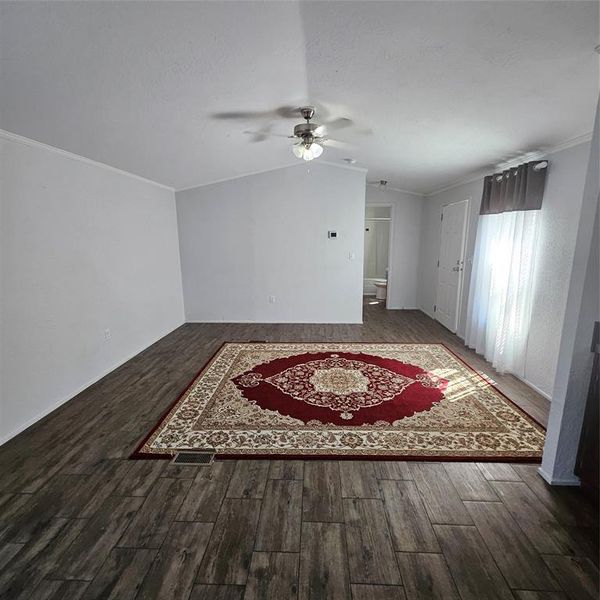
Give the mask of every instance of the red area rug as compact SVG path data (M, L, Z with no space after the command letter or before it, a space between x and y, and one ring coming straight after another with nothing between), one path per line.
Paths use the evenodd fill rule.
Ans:
M226 343L218 352L140 445L134 454L135 458L168 458L179 451L214 449L218 455L234 457L274 456L311 457L432 458L466 460L540 460L544 440L544 430L500 392L441 344L281 343Z

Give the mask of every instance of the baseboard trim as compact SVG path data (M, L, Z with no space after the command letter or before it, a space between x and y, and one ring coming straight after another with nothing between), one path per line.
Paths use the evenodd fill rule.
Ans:
M551 401L551 395L545 392L533 384L524 377L520 377L520 376L513 373L511 373L512 375L524 383L549 401Z
M549 401L553 400L552 399L551 394L549 394L538 387L525 378L520 376L513 373L509 373L521 381L529 387ZM418 307L418 309L427 316L436 321L434 314L430 314L427 310L422 307ZM454 334L466 344L464 337L458 331Z
M431 313L421 306L417 307L418 311L419 310L427 316L432 319L435 320L433 313Z
M343 321L324 321L302 320L275 320L271 321L257 320L232 320L204 319L198 320L190 319L186 319L185 323L194 324L255 324L313 324L317 325L340 324L363 324L363 320Z
M580 479L574 475L572 477L564 478L554 478L549 474L541 467L539 467L538 472L543 479L549 484L555 486L559 486L580 487L581 483Z
M4 436L0 437L0 447L4 444L41 420L91 386L139 354L144 351L164 337L168 335L186 323L182 320L179 324L159 336L153 341L147 345L130 354L107 369L103 370L100 374L77 388L66 397L60 399L38 414L19 426L11 432Z

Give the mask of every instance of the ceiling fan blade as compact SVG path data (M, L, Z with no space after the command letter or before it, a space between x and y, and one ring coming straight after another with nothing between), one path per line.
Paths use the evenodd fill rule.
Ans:
M340 117L328 122L324 124L327 130L330 131L342 129L353 125L353 121L351 119L347 118Z
M259 142L264 141L269 138L289 138L295 136L288 136L283 134L271 133L270 131L266 130L252 131L248 130L243 132L244 134L253 136L250 142Z
M346 150L354 149L354 146L352 144L338 140L329 138L323 138L322 143L327 147L335 148L339 149Z
M252 135L251 141L252 143L256 143L264 141L268 138L268 134L261 132L246 132Z
M288 119L292 119L301 118L300 108L296 106L283 106L278 108L273 111L277 116Z
M254 119L281 118L292 119L301 118L300 110L299 107L286 105L271 110L259 111L232 111L220 112L211 114L211 117L215 119L225 120L236 119Z
M268 116L271 114L270 111L233 111L229 112L212 113L211 117L215 119L227 120L234 119L246 119L263 118Z

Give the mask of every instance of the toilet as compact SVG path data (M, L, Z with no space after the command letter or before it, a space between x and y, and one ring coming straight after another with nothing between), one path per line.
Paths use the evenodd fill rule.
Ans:
M387 296L387 281L382 281L380 282L375 282L374 285L376 289L376 299L381 300L385 300Z

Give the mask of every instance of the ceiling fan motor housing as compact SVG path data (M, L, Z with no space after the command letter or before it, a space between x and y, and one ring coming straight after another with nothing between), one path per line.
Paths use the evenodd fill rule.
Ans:
M319 127L319 125L312 123L306 122L308 123L299 124L294 127L294 136L300 138L304 144L304 145L308 146L316 140L314 139L319 137L316 131Z
M315 133L320 126L314 123L304 123L294 126L294 136L298 137L302 137L306 135L311 135L314 137L318 137Z

